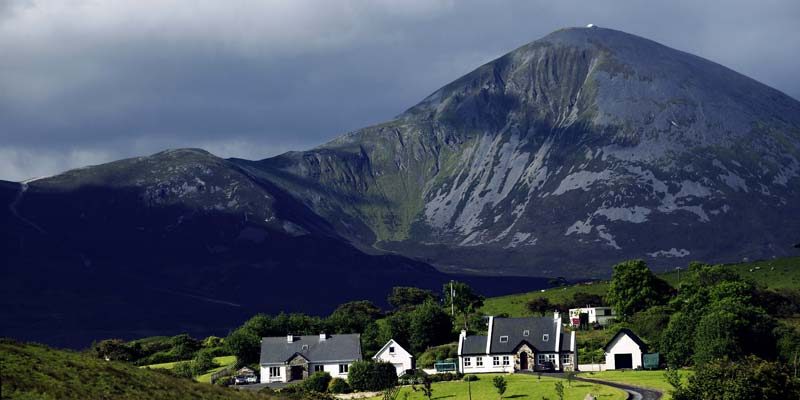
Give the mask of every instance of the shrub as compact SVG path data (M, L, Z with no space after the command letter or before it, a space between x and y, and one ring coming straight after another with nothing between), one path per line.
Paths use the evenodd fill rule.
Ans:
M332 378L327 372L320 371L314 373L304 380L303 385L306 390L314 391L316 392L323 393L327 391L329 383L330 383Z
M201 374L217 366L213 359L211 352L204 349L199 351L198 351L193 361L194 372L197 374Z
M471 374L469 375L465 375L463 379L464 381L471 382L478 381L479 379L477 375Z
M744 359L735 362L725 359L712 361L697 369L695 376L690 376L686 385L682 384L678 375L674 370L667 372L668 382L675 387L672 397L676 400L709 399L748 400L791 399L800 398L800 383L797 379L792 377L787 368L779 363L765 361L753 356L749 356Z
M348 380L350 385L353 390L362 391L379 391L391 387L396 386L398 381L395 367L390 363L384 362L362 361L356 361L349 367Z
M333 378L330 382L328 386L328 391L335 394L350 393L351 391L350 385L348 384L346 380L339 378Z
M195 370L194 363L190 361L186 361L184 362L180 362L175 365L172 371L178 376L186 378L192 378L195 374Z

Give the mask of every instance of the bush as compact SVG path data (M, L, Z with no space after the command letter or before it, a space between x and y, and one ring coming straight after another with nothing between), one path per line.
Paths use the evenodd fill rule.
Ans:
M418 359L418 368L433 368L434 363L438 360L442 360L450 358L458 358L457 349L457 345L453 344L439 346L430 348L423 352Z
M350 385L348 384L346 380L339 378L333 378L330 382L328 386L328 391L335 394L350 393L351 391Z
M714 399L743 400L794 399L800 398L800 383L797 379L792 377L789 371L779 363L765 361L753 356L749 356L742 360L734 362L726 359L713 361L696 370L696 374L688 378L688 384L683 385L674 369L666 374L669 383L675 387L673 394L673 400Z
M469 375L465 375L463 379L464 381L471 382L478 381L479 379L477 375L471 374Z
M323 393L327 391L329 383L330 383L332 378L327 372L320 371L314 373L304 380L303 383L304 388L307 390Z
M390 363L384 362L362 361L357 361L352 364L349 369L348 378L349 383L352 389L358 391L379 391L397 385L398 382L395 367Z
M172 371L178 376L186 378L191 378L196 375L195 370L194 363L190 361L186 361L184 362L180 362L175 365Z
M199 351L198 351L193 361L193 366L195 374L201 374L217 366L213 359L211 352L204 349Z

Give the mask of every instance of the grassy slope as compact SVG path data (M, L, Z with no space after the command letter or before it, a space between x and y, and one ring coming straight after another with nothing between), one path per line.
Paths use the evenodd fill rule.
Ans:
M157 399L268 399L277 400L277 398L202 384L118 362L108 362L70 351L58 350L35 344L23 344L3 339L0 343L0 376L3 399Z
M555 382L562 381L565 386L565 400L583 400L588 392L603 400L622 400L627 398L626 394L621 390L601 385L575 381L570 388L566 380L547 377L542 377L540 381L534 375L513 374L515 375L504 375L508 384L504 398L515 398L538 399L545 397L552 399L558 398L554 389ZM439 382L433 384L433 399L464 400L468 399L468 391L467 382L461 381L452 381L450 382ZM471 383L472 399L492 399L499 397L492 383L493 374L478 374L479 380ZM414 390L409 387L404 387L399 398L403 398L404 393L410 393L408 400L421 400L425 399L420 389Z
M672 388L666 380L664 371L604 371L600 372L582 373L581 377L589 379L599 379L607 381L623 383L644 388L650 388L658 390L664 394L661 400L671 400L670 392ZM692 371L686 370L680 370L679 372L683 381L686 382L687 378L692 374Z
M213 359L218 366L201 375L196 377L196 381L204 383L210 383L211 377L213 374L228 367L236 362L236 356L221 356ZM172 369L181 361L172 362L148 365L139 368L164 369Z
M491 298L487 298L481 312L485 315L497 315L503 313L513 316L526 316L531 315L526 307L526 303L533 298L545 297L554 303L560 303L570 298L577 292L586 292L594 294L605 295L608 288L608 282L596 282L587 284L581 284L560 288L547 289L543 292L531 292ZM757 283L771 289L800 288L800 257L790 257L781 259L728 265L730 269L744 276L753 280ZM678 281L678 275L675 271L659 275L674 286Z

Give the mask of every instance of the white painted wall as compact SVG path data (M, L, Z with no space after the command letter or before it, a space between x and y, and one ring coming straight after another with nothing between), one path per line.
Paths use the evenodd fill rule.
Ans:
M373 358L374 360L388 362L394 365L398 376L400 376L405 371L413 368L413 356L393 340L390 340Z
M588 323L592 324L597 323L602 326L606 326L607 325L616 318L616 314L612 308L608 307L590 307L586 308L577 308L569 310L570 324L574 326L578 326L574 323L574 319L577 319L582 312L588 314ZM610 310L611 315L603 315L606 310Z
M493 355L472 355L470 356L459 356L459 370L465 374L476 373L510 373L514 372L515 359L515 355L507 355L509 363L509 365L503 365L503 356L499 355L500 366L493 366ZM471 366L465 366L465 358L470 358ZM477 360L480 356L483 361L483 366L478 366Z
M608 352L606 354L606 369L611 370L616 369L614 356L617 354L632 354L632 368L636 369L642 367L642 349L626 334L622 334L613 341L609 346Z
M287 382L289 374L289 367L284 365L273 365L271 366L262 364L260 367L260 383L279 382ZM269 367L279 367L280 376L272 377L270 379L269 372Z

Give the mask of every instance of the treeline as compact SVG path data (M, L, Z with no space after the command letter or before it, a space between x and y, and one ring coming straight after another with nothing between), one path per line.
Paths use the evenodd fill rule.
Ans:
M800 308L798 292L779 292L760 287L722 265L691 263L675 289L652 273L642 260L621 263L615 266L607 297L608 301L616 310L622 325L627 325L648 342L651 351L661 352L669 368L693 367L697 373L684 385L673 376L676 389L673 396L676 400L703 398L748 399L773 398L800 398L800 385L796 376L800 360L800 331L777 318L797 312Z
M387 299L392 308L385 311L368 301L355 301L340 305L327 317L317 317L298 313L273 315L259 314L251 318L225 338L225 344L240 364L251 364L259 362L261 337L280 336L289 334L304 335L313 335L323 332L334 334L361 333L364 354L376 353L389 339L393 339L413 353L419 354L430 347L452 342L458 337L455 325L463 323L467 327L474 326L476 312L483 305L483 297L477 294L466 284L459 282L443 286L441 297L433 292L413 287L394 287ZM451 311L457 313L456 317L451 316Z

